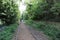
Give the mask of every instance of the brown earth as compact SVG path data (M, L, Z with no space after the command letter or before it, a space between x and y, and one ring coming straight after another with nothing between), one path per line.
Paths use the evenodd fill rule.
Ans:
M21 23L16 34L16 36L11 40L35 40L35 39L31 34L29 30L28 30L24 24L24 23L21 22Z
M40 32L30 29L22 22L21 22L15 34L15 35L12 40L48 40L47 36L45 35L43 34L45 33Z

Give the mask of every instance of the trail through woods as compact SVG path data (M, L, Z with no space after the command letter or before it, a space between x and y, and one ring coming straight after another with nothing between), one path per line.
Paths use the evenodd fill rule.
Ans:
M21 22L15 34L15 35L12 40L48 40L47 36L46 36L41 32L36 31L28 28L23 22Z

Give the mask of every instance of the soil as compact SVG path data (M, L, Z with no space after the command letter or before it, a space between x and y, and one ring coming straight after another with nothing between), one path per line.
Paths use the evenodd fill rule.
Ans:
M48 37L46 35L45 36L43 32L40 32L30 28L26 25L25 26L24 22L21 22L15 34L15 35L12 40L48 40Z

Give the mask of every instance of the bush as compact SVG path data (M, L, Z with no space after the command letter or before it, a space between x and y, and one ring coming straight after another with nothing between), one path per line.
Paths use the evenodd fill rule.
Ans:
M47 35L53 40L59 40L60 38L60 30L59 30L54 26L56 25L50 24L49 24L45 22L39 21L41 22L36 23L38 22L31 23L29 24L33 27L32 28L42 31ZM27 24L28 24L28 23L27 22Z
M12 1L14 0L0 0L0 19L1 19L3 24L5 25L9 25L14 23L18 20L17 16L19 11L18 8L18 4L17 6L15 2Z
M5 28L1 30L0 33L0 40L11 40L17 27L19 25L15 24L12 24L12 25L5 27L3 27Z

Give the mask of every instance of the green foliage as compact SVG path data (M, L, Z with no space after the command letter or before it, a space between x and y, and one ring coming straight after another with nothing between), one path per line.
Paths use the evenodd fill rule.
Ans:
M12 24L12 25L5 27L3 27L5 28L1 30L0 33L0 40L11 40L17 27L19 25L15 24Z
M2 20L3 24L8 25L16 22L18 13L19 9L18 11L18 5L13 1L15 0L1 0L0 3L0 19Z
M0 25L0 40L11 40L11 39L13 36L16 29L18 25L17 22L19 20L20 14L19 16L18 4L17 6L16 2L13 2L17 0L0 0L0 23L1 21L3 25ZM15 23L16 23L16 24L15 25ZM7 25L9 26L6 26Z
M43 31L44 33L52 38L52 40L60 40L60 30L59 30L55 27L58 27L58 25L56 26L52 24L49 24L45 22L39 22L39 21L43 20L41 21L55 21L60 22L60 1L58 0L31 0L33 1L27 4L27 8L26 12L27 10L25 17L24 15L25 19L28 19L30 21L27 21L27 24L32 25L33 28L36 29ZM36 21L38 22L34 22L35 21ZM31 21L32 20L34 21Z
M60 29L55 28L58 27L58 26L53 25L55 24L50 24L46 22L41 21L39 22L30 21L26 21L26 23L32 26L32 28L33 28L37 30L42 31L47 35L53 40L60 40Z
M60 0L31 0L31 2L29 3L27 3L27 8L26 12L27 10L27 15L25 15L26 18L32 20L43 20L56 21L60 22L59 19L60 21L60 10L59 12L60 8L60 3L58 1ZM26 17L27 16L29 17Z

